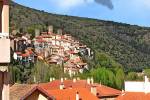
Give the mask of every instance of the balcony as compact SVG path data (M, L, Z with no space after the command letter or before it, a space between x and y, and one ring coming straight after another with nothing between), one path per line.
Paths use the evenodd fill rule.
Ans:
M5 64L10 62L10 41L8 36L10 35L7 33L0 33L0 64Z

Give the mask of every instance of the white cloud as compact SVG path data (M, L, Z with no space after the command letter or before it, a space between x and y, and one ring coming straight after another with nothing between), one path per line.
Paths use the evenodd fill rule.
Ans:
M84 4L84 0L57 0L55 1L56 7L57 5L60 9L65 10L69 10L76 7L80 6Z
M149 10L150 6L150 0L133 0L134 4L138 7L140 8L147 9L148 8Z
M143 1L144 6L148 8L150 8L150 0L141 0L141 4Z

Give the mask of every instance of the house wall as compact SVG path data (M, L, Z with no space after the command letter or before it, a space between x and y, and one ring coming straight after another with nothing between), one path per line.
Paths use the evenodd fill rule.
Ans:
M41 94L40 95L39 91L36 91L25 100L49 100Z
M2 15L2 32L5 33L9 33L9 5L8 4L9 0L3 0L3 4Z
M10 61L10 40L8 39L0 39L0 63L9 63Z
M39 94L39 96L38 100L49 100L42 95L42 94Z
M0 32L1 32L0 34L2 38L0 38L0 100L9 100L9 79L8 66L7 66L10 61L10 40L8 39L9 31L9 6L8 2L10 1L6 0L0 0L0 8L1 6L0 12L1 10L0 15Z
M2 13L0 13L0 32L2 32ZM2 1L0 1L0 12L2 12L2 9L3 5Z
M0 100L2 100L2 95L3 83L2 72L0 72Z

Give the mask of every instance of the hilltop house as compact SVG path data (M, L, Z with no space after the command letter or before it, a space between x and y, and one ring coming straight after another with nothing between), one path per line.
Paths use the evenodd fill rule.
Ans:
M64 64L64 72L69 72L70 76L71 76L77 73L82 73L84 69L88 69L87 63L83 62L79 55L80 52L83 55L91 56L91 50L87 46L82 44L71 36L72 35L66 34L65 35L59 34L55 34L51 32L41 32L41 35L35 37L34 42L35 52L43 58L41 59L45 59L47 63L52 64L58 64L62 65L63 62Z

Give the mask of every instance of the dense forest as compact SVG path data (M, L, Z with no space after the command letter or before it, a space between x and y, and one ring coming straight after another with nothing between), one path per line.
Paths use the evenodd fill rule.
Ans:
M76 17L72 16L62 15L53 14L42 11L37 10L23 6L13 2L11 2L10 5L10 29L11 31L15 30L19 30L21 32L28 32L33 35L34 35L34 29L38 28L42 30L46 30L47 25L52 25L57 29L63 29L64 32L70 34L83 43L90 47L94 51L101 53L105 53L105 55L108 55L112 59L123 66L126 71L132 70L136 71L140 71L144 68L146 68L150 67L150 28L147 27L143 27L121 23L114 22L110 21L106 21L95 19Z

